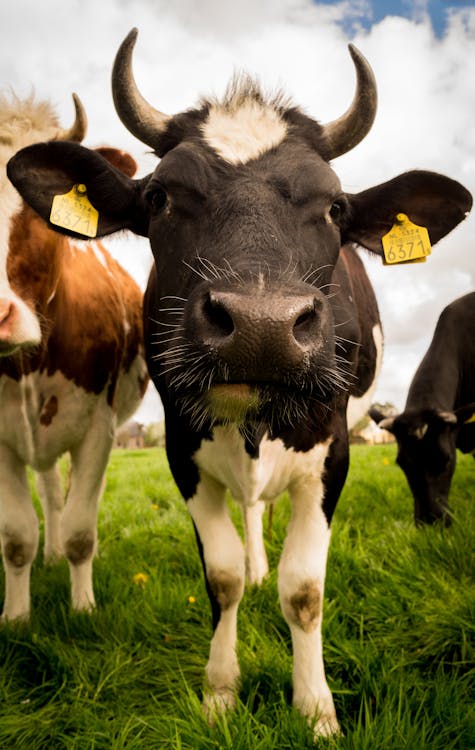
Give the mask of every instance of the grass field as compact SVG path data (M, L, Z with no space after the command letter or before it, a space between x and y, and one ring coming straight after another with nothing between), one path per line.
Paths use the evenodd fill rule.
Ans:
M239 655L243 678L238 709L211 729L201 717L200 696L211 631L209 610L191 523L170 475L162 449L113 452L99 519L100 552L95 562L95 590L99 609L91 616L70 613L67 563L44 568L40 554L32 578L33 611L31 625L0 629L0 750L84 750L172 748L178 750L218 748L264 750L314 747L306 724L291 708L291 661L289 632L279 610L275 573L288 516L288 502L277 504L268 549L272 572L261 588L247 591L239 612ZM326 670L344 736L318 743L321 747L355 750L475 750L475 460L460 455L451 497L456 520L450 529L414 529L411 502L402 472L394 465L395 446L367 447L353 445L350 474L335 515L326 586L323 629Z

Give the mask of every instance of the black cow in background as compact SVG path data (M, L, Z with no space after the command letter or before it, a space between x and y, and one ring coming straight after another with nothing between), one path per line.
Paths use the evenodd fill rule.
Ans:
M316 735L338 732L338 722L322 659L321 620L330 523L348 469L347 407L365 414L376 378L382 339L375 296L352 241L381 255L381 240L401 211L426 228L435 243L463 219L473 202L470 195L458 182L431 172L410 172L355 195L345 193L329 162L357 145L370 129L376 112L376 87L370 66L354 46L350 48L358 79L354 102L341 118L324 126L317 123L282 96L267 98L248 76L235 80L222 101L205 99L197 108L170 117L149 106L138 90L130 67L136 31L132 31L120 47L113 70L113 93L117 111L128 129L162 158L154 172L141 180L127 179L93 151L68 143L40 144L20 152L9 164L9 176L25 199L48 221L53 195L67 192L76 182L86 185L90 201L99 212L99 235L127 229L149 237L155 261L143 305L149 369L165 408L167 452L172 473L187 503L196 531L213 617L214 630L207 667L204 706L210 717L235 705L240 673L236 652L237 609L244 590L245 556L242 543L227 512L226 487L248 511L288 490L293 510L279 566L279 595L283 613L291 632L293 651L293 703L309 720Z
M452 479L456 464L456 449L466 453L475 451L475 291L457 299L446 307L439 317L431 343L414 376L410 386L404 410L401 414L386 416L374 405L368 412L380 427L394 433L398 444L397 462L404 472L414 497L416 523L432 523L441 518L447 525L450 521L448 498Z

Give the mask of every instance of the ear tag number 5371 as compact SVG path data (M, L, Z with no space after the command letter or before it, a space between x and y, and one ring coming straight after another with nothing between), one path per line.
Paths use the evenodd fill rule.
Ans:
M425 262L426 258L431 252L431 248L428 231L425 227L419 226L411 222L405 214L401 213L396 215L396 220L390 231L382 237L384 256L383 262L386 264L392 264L412 262Z
M60 195L56 195L53 199L50 217L50 222L55 225L75 232L81 235L92 238L97 236L98 216L98 211L93 207L88 198L86 186L82 184L75 184L67 194Z

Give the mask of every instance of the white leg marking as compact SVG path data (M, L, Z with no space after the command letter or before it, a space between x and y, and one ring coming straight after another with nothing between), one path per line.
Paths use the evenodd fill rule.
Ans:
M203 548L203 552L208 582L220 606L221 613L210 646L209 660L206 668L207 684L203 705L207 718L212 721L213 715L218 714L235 705L235 692L238 686L240 672L236 652L237 628L237 612L244 588L245 565L243 545L229 516L223 485L204 475L200 481L195 495L188 503L189 510L197 529Z
M263 537L263 516L265 511L266 505L263 501L259 501L251 506L243 506L242 510L243 514L245 537L245 549L246 579L249 584L254 584L261 585L263 578L268 574L268 564Z
M95 599L93 591L92 572L93 560L97 543L97 519L98 505L104 484L103 480L113 440L113 416L109 407L104 404L96 410L91 427L82 443L71 454L71 484L66 503L61 519L61 534L62 546L69 563L71 582L71 596L73 609L80 611L89 611L95 607Z
M30 611L30 580L31 566L37 551L39 534L37 517L33 507L26 476L25 466L7 446L3 445L0 448L0 464L2 468L0 475L0 536L5 574L5 597L2 620L28 619Z
M291 486L292 513L279 566L279 593L283 614L290 628L293 647L293 704L303 715L307 716L314 730L315 736L332 734L339 731L332 695L326 681L323 663L321 629L326 561L330 538L330 530L321 507L323 490L320 478L315 475L303 479Z
M60 533L60 520L61 514L64 504L64 492L60 472L57 463L51 470L37 473L37 485L44 515L45 527L44 558L45 562L53 562L59 559L62 555L62 551Z

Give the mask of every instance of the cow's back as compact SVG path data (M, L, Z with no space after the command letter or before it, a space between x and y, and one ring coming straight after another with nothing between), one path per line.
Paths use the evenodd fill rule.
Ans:
M405 409L439 408L443 410L455 410L475 401L475 291L456 299L443 310L438 320L431 343L418 368L411 383Z

